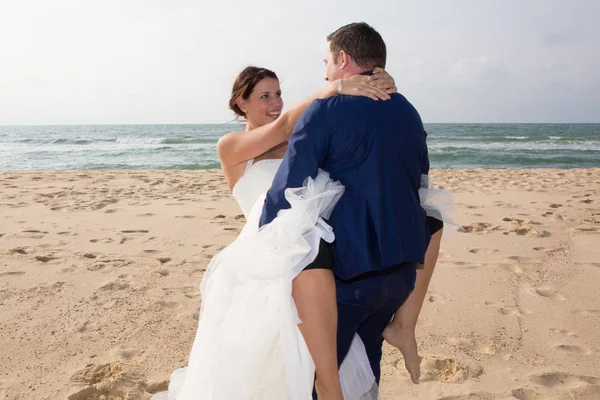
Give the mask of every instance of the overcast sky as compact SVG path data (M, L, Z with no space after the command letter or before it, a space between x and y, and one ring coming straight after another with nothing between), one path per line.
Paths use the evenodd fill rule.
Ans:
M403 94L416 106L425 122L600 122L600 0L465 0L413 1L403 0L355 1L305 0L301 1L201 0L0 0L0 124L224 123L234 118L226 107L232 82L242 67L252 64L272 69L280 76L286 107L323 86L325 36L348 22L365 21L376 27L388 45L388 69Z

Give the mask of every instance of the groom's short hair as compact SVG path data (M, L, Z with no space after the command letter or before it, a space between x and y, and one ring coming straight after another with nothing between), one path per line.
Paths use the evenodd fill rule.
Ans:
M330 44L330 49L334 57L334 62L337 62L337 54L342 50L349 54L354 60L358 66L367 69L372 69L376 67L385 68L387 55L385 42L380 34L372 27L363 21L359 23L352 23L344 26L327 36L327 40Z

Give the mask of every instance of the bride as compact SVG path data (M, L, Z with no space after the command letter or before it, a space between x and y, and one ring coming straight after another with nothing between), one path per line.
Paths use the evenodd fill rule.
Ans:
M315 386L320 399L370 399L377 399L377 388L361 340L356 336L349 353L341 366L338 378L335 334L324 330L320 320L311 316L323 311L314 307L336 308L334 282L302 280L303 292L310 292L314 296L292 296L297 290L293 280L307 267L315 263L321 239L332 243L335 234L324 221L345 189L340 183L332 181L326 172L321 171L315 180L309 179L304 187L287 191L287 198L292 207L282 213L270 224L259 230L258 225L264 199L287 148L287 141L298 119L314 99L342 94L367 96L377 100L385 100L395 91L394 80L384 71L377 68L372 76L356 76L340 82L332 82L314 95L281 114L283 104L277 75L269 70L248 66L237 78L233 86L230 107L236 114L246 120L246 132L233 132L221 138L217 146L225 177L236 200L247 218L247 223L238 237L211 261L201 284L202 302L198 328L187 367L172 373L169 392L154 397L182 400L201 399L275 399L310 400ZM339 393L321 392L319 384L321 366L329 367L334 363L336 378L340 383ZM324 299L322 304L314 299Z

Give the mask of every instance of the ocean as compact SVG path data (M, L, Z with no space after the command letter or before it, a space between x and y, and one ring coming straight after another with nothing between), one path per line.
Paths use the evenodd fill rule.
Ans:
M216 143L219 137L228 132L243 129L242 125L228 124L199 124L195 125L97 125L75 126L0 126L0 170L65 170L126 169L157 170L220 168L216 151ZM447 169L458 168L579 168L600 167L600 124L426 124L431 167Z

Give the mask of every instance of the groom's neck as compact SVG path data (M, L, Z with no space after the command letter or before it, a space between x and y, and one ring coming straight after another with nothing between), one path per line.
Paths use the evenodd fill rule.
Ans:
M351 65L353 66L349 66L345 69L343 78L349 78L353 76L358 75L364 72L371 71L371 70L360 67L357 65Z

